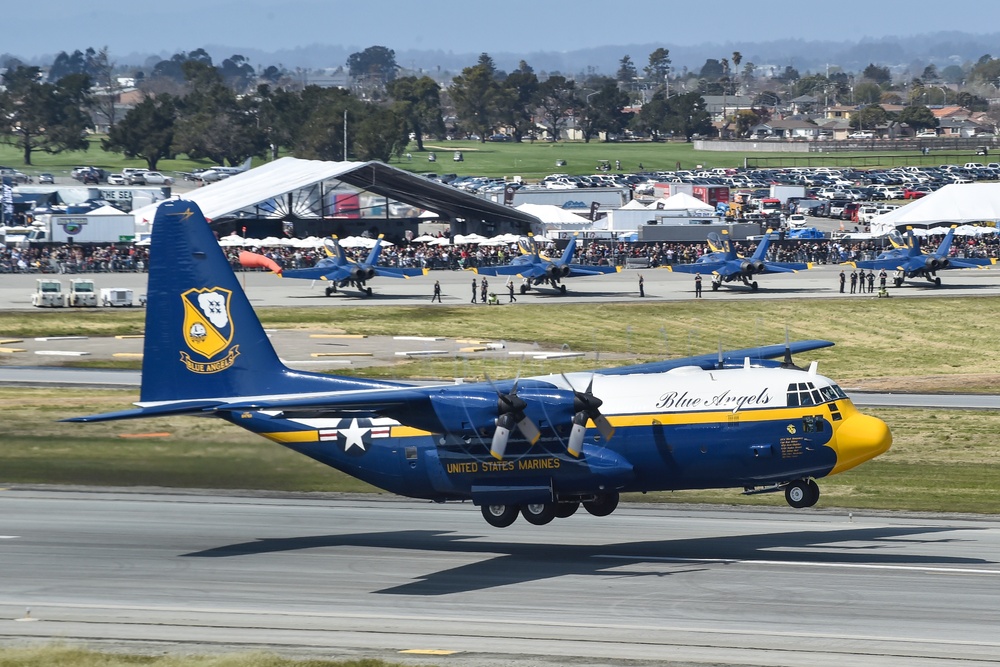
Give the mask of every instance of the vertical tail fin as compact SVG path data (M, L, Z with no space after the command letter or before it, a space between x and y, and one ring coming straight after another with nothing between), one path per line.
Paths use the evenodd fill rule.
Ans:
M769 229L759 243L751 259L754 260L765 261L767 251L771 242L771 233Z
M292 371L281 363L207 222L197 205L187 200L163 202L157 210L153 224L148 283L141 402L152 402L207 398L357 389L386 384Z
M952 244L955 231L955 226L953 225L949 230L936 252L935 255L940 258L946 258L948 255Z
M576 236L570 238L570 241L565 249L560 261L564 266L572 263L576 247Z
M371 250L365 262L370 267L375 267L378 263L382 245L383 235L380 234L375 244Z

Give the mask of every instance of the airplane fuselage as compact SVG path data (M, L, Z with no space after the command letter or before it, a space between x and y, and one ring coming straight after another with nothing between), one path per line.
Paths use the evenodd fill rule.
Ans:
M395 494L438 501L471 499L478 505L494 503L545 503L584 500L608 493L739 487L747 489L781 485L794 480L822 477L848 469L887 450L891 439L883 422L860 414L840 389L825 377L791 369L729 369L708 371L689 367L643 376L594 376L593 393L604 401L602 412L616 430L613 439L605 443L591 422L580 457L569 455L566 444L570 425L565 415L545 414L544 406L528 411L543 433L534 446L512 435L503 459L491 457L489 435L473 429L463 435L454 428L424 431L384 418L295 419L278 413L250 412L228 415L231 422ZM533 378L563 389L568 388L562 377ZM569 379L576 387L586 384L590 375ZM840 431L849 424L850 438ZM864 431L863 442L857 442L858 432Z

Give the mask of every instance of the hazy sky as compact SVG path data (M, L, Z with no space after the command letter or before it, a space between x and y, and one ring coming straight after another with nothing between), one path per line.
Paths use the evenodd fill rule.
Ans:
M338 45L357 50L379 44L399 51L407 49L436 50L452 53L570 51L586 46L642 44L687 45L704 43L759 42L789 37L810 40L850 41L894 35L907 36L950 30L979 34L1000 32L1000 3L995 0L970 0L959 9L931 0L836 0L820 3L804 0L682 2L635 0L577 0L547 1L505 0L487 3L474 0L351 0L230 0L85 2L78 0L38 0L17 4L16 15L4 21L0 50L27 58L73 50L108 46L113 56L137 53L175 53L207 46L255 48L267 52L317 44Z

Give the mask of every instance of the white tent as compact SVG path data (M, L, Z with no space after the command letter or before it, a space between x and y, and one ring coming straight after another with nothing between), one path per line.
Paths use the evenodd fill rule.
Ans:
M711 206L692 196L683 192L679 192L665 199L658 199L645 207L649 210L682 211L694 211L698 210L715 211L715 207Z
M582 216L566 210L558 206L553 205L535 204L525 203L514 207L518 210L536 217L543 223L560 223L587 224L591 221Z
M621 207L621 210L644 210L648 207L636 199L631 199L628 203Z
M931 227L942 223L953 224L992 221L1000 221L1000 183L975 183L971 184L953 184L947 185L932 193L909 204L874 218L871 223L872 232L880 235L888 233L894 229L904 229L909 226L918 227Z
M126 215L126 213L119 209L109 205L104 205L87 212L87 215Z

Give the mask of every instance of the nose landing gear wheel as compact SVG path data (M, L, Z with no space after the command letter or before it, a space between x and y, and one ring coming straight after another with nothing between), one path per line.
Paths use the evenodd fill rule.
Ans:
M818 485L814 480L797 480L788 484L785 489L786 502L792 507L796 509L810 507L815 505L819 498L820 492Z
M500 528L508 527L517 519L520 507L513 505L493 504L495 505L481 505L481 511L484 518L489 524L495 527Z

